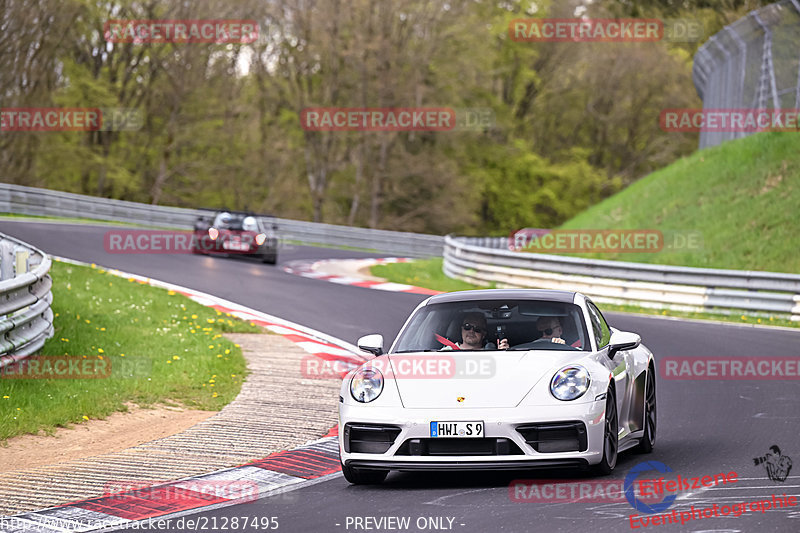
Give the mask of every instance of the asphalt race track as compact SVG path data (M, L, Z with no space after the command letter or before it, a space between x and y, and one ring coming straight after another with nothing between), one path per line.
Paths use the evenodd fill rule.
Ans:
M277 517L280 532L410 531L509 532L542 531L631 531L629 517L635 510L627 503L512 502L508 484L515 479L581 479L581 473L541 471L508 473L392 473L382 486L351 486L340 476L251 503L194 514L207 517L207 530L212 530L213 518L221 525L224 517ZM612 479L623 480L629 469L646 460L661 461L686 478L736 471L740 481L727 487L682 494L670 510L771 499L773 494L800 496L800 463L785 482L770 481L763 466L754 466L753 458L763 456L774 443L797 463L800 459L800 398L797 381L714 380L686 381L661 379L658 383L658 437L655 451L651 455L621 454ZM377 332L392 340L412 308L426 297L347 286L286 274L280 268L245 259L188 255L148 255L108 254L103 247L103 233L112 228L74 224L0 221L0 231L28 242L51 254L103 265L197 289L319 330L352 343L362 334ZM610 313L606 316L616 328L638 332L647 346L658 356L800 356L800 332L644 317ZM650 525L646 531L800 532L800 506L698 520L681 525ZM300 259L377 257L373 254L312 247L295 247L279 251L279 263ZM376 527L375 520L388 517L409 517L409 526L404 528ZM227 530L235 530L229 519Z

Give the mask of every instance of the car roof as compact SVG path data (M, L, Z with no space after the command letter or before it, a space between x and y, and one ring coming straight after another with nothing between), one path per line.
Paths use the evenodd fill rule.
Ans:
M521 299L569 303L573 303L577 293L573 291L538 289L485 289L481 290L473 290L453 292L436 295L430 298L427 303L428 305L433 304L455 302L490 300Z
M270 214L260 214L250 211L244 211L232 210L221 208L208 208L202 207L197 209L200 211L205 211L211 213L213 212L214 216L223 213L228 213L234 216L250 216L257 217L274 218L274 216Z

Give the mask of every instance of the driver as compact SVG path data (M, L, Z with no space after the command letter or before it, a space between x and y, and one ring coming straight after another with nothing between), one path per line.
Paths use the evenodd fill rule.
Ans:
M554 316L543 316L538 319L537 324L537 330L542 333L542 335L539 340L549 340L554 343L565 344L565 340L561 336L563 333L563 327L559 318Z
M504 338L499 343L498 347L491 343L485 345L485 341L488 329L486 319L482 313L473 312L463 315L461 326L461 332L462 342L454 344L458 349L465 350L480 350L485 349L490 350L501 349L503 350L508 349L508 340ZM446 346L441 350L452 350L452 346Z

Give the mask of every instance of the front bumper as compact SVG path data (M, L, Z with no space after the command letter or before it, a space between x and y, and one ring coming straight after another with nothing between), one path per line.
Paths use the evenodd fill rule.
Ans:
M578 467L596 464L602 460L605 405L605 399L585 403L541 406L522 406L513 408L449 409L412 409L376 407L365 405L340 404L339 435L340 456L343 463L353 467L399 470L433 470L512 469ZM425 442L432 442L429 424L433 422L481 421L485 424L484 439L498 441L495 450L507 450L505 454L496 451L492 454L483 453L452 455L445 453L425 454ZM345 446L347 424L364 425L386 425L395 427L399 430L386 451L379 453L354 453L349 444ZM564 449L558 446L537 444L529 440L516 428L534 425L581 427L586 432L581 435L582 443L575 451L547 451ZM525 431L529 439L543 438L540 433ZM409 453L409 442L413 442L415 452ZM471 439L452 439L463 442ZM502 441L511 442L501 446Z
M347 466L356 468L404 471L448 471L471 470L514 470L537 469L568 468L580 468L588 466L588 460L581 458L574 459L554 459L528 460L524 461L518 460L511 461L505 460L483 461L461 461L457 460L447 461L392 461L370 460L350 459L346 461Z

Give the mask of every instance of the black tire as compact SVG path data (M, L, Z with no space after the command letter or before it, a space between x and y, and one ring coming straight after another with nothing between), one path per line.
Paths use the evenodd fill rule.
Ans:
M207 251L205 248L205 239L202 237L197 237L195 234L193 237L192 254L207 255Z
M349 483L357 485L366 484L379 484L385 480L389 472L388 470L369 470L353 468L340 463L342 472L345 478Z
M275 265L277 261L277 255L275 254L264 254L261 259L262 263Z
M644 411L644 435L635 449L639 453L651 453L654 448L656 438L657 422L657 405L656 396L655 373L653 367L649 367L647 373L645 390Z
M614 390L611 386L607 391L606 400L606 408L603 443L603 456L600 462L592 467L593 472L597 475L609 475L614 469L617 463L618 449L618 420Z

